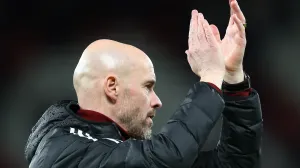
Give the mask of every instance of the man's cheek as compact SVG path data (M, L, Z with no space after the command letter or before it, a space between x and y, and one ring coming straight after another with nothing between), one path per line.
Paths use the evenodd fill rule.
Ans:
M129 96L134 97L138 94L137 93L134 88L131 88L128 90Z

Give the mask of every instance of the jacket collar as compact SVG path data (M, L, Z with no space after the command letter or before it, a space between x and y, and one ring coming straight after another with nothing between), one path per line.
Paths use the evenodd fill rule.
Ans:
M129 139L129 136L127 132L115 122L110 118L106 116L102 113L90 110L87 110L81 109L77 102L71 102L66 108L69 113L80 120L86 123L94 125L92 126L94 127L90 129L97 129L93 131L97 131L102 133L100 134L110 134L116 131L117 133L123 141L124 140ZM103 127L104 125L105 127L105 128Z

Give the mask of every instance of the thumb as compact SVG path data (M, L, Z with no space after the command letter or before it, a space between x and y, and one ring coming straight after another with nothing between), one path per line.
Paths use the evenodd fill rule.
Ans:
M221 41L220 34L218 29L217 26L216 26L213 24L211 24L210 27L218 43L219 42L220 44Z

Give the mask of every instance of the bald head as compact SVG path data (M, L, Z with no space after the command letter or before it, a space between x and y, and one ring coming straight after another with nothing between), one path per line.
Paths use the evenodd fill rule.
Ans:
M149 63L149 59L144 52L133 46L111 40L97 40L89 45L84 51L82 55L74 72L73 80L75 89L77 91L82 87L87 86L92 84L91 80L95 79L104 78L109 74L114 74L121 78L125 78L129 73L139 66L144 63Z
M138 71L142 68L152 66L151 61L145 53L139 49L133 46L115 41L106 39L104 40L98 40L90 44L84 51L82 55L74 72L73 81L74 87L77 94L79 103L83 103L87 98L87 95L92 96L95 92L103 90L95 87L100 87L103 83L102 81L110 75L111 75L121 80L125 80L133 71Z
M151 117L153 117L155 113L155 108L161 107L161 102L153 90L155 82L155 75L152 63L148 56L142 51L135 47L111 40L98 40L89 45L84 51L75 70L73 78L75 89L80 107L87 110L91 110L103 113L123 127L132 137L139 138L147 138L151 133L152 121Z

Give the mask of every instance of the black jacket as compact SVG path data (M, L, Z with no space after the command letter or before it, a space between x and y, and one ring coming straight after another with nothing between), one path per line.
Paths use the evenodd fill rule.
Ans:
M245 98L238 100L230 100L225 95L221 95L206 83L197 82L189 91L185 99L167 123L158 134L154 135L151 140L141 140L129 139L122 141L120 130L114 123L97 123L87 121L77 116L76 112L79 108L76 102L63 101L51 106L42 116L33 128L25 149L25 154L26 158L30 164L29 168L47 168L51 167L60 168L78 167L83 168L191 168L251 168L259 161L262 130L262 118L259 97L255 90L252 90L251 95ZM201 149L209 134L217 121L221 115L223 111L223 126L222 135L217 147L213 151L202 152Z

